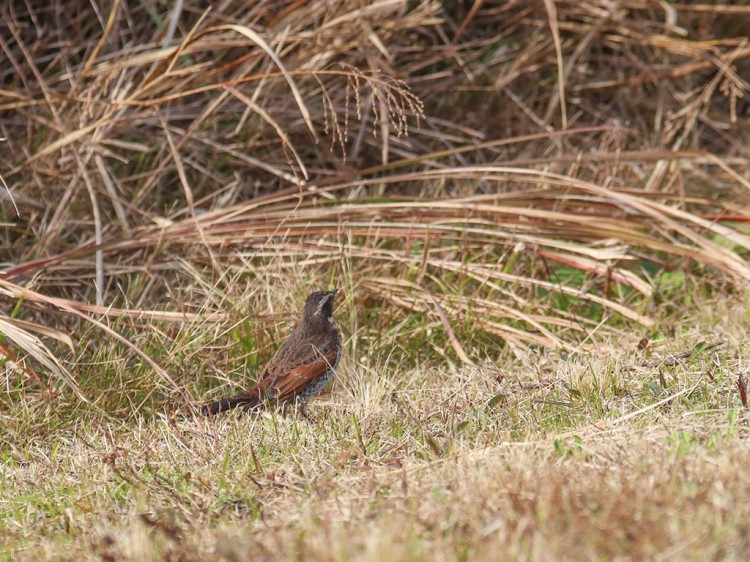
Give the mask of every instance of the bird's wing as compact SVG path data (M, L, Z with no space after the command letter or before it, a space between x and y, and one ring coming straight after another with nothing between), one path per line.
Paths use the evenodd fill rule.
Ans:
M324 375L327 370L333 368L337 361L340 350L338 345L331 345L322 350L310 346L309 353L305 353L299 360L290 363L297 366L274 373L271 364L267 367L264 379L269 383L264 385L267 395L273 399L284 400L292 398L309 384L315 381L320 377Z

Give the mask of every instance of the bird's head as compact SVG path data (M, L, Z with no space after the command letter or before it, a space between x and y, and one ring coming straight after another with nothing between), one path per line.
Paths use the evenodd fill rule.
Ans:
M327 321L333 324L333 307L334 297L337 292L337 288L332 291L319 291L311 293L306 300L303 311L303 321L312 322Z

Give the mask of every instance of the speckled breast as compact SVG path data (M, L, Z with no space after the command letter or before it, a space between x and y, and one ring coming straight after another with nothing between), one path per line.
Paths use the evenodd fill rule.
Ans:
M334 364L326 370L324 374L315 381L314 381L309 384L296 395L304 400L308 399L319 393L326 385L334 375L341 356L341 351L339 348Z

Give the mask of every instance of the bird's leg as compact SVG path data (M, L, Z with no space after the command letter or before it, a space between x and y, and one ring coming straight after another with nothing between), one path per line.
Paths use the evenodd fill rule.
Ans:
M303 399L298 399L297 407L299 414L307 420L309 420L309 414L307 406L307 401Z

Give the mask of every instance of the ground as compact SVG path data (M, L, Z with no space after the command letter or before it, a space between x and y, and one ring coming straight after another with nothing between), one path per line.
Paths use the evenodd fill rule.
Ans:
M736 383L747 362L745 303L723 299L698 306L690 314L663 324L672 335L651 343L648 352L613 341L595 353L565 355L543 350L514 358L510 353L474 366L433 365L386 373L368 357L346 356L332 389L312 404L310 420L276 408L256 414L234 413L206 420L179 408L138 415L128 421L90 413L65 428L33 423L42 412L34 402L2 421L9 428L0 478L3 541L6 558L239 560L246 559L367 560L740 559L750 546L748 536L750 477L746 470L749 415L741 405Z

